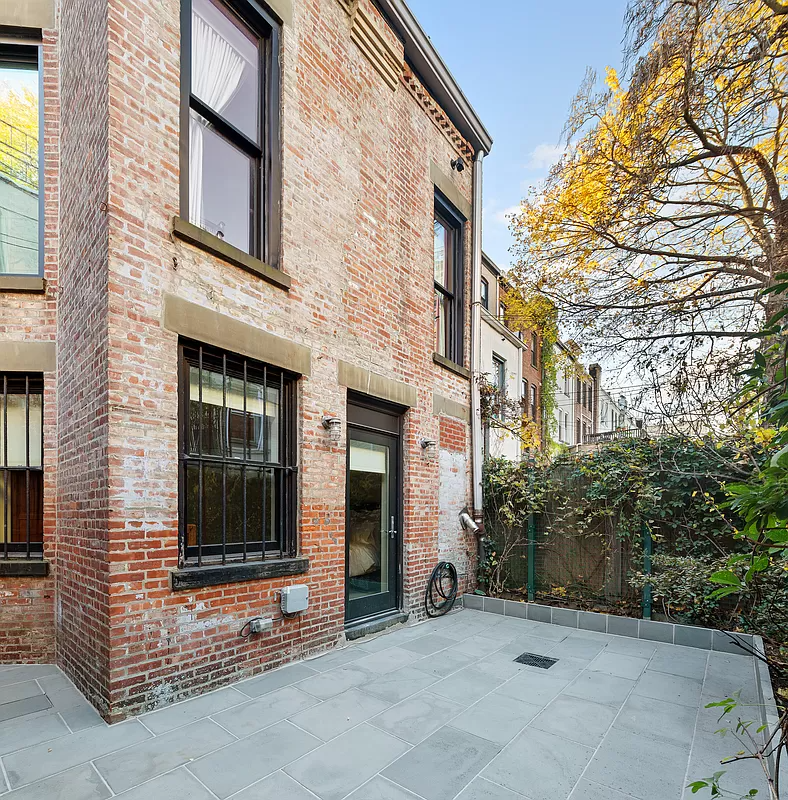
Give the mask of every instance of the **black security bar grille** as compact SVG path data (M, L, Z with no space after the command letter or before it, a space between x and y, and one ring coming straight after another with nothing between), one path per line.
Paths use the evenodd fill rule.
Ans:
M557 663L558 659L531 653L524 653L514 659L515 662L528 666L532 666L543 669L548 669Z
M14 557L43 558L43 377L39 374L1 373L2 395L0 399L0 413L2 417L2 428L0 432L0 466L2 470L2 522L0 529L2 540L2 559L9 559Z
M295 555L295 429L295 376L257 361L198 344L182 343L180 365L180 548L182 564L224 563Z

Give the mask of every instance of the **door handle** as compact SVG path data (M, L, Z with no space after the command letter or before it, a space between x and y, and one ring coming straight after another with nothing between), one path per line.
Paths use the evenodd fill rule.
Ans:
M396 534L395 523L395 519L393 515L390 517L390 521L389 538L394 539Z

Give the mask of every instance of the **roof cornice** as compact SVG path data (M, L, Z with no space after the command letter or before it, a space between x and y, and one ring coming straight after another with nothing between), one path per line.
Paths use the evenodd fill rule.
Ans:
M490 152L493 142L491 137L429 38L423 30L404 0L373 0L402 40L406 57L426 87L460 132L476 151Z

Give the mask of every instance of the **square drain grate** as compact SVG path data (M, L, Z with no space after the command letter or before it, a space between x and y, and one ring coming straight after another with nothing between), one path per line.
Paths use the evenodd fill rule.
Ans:
M524 653L514 659L515 662L544 669L548 669L556 663L557 663L558 659L548 657L531 653Z

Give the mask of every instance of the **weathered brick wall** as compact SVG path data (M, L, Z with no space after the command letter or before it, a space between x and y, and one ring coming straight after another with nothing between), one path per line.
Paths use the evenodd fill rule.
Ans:
M476 581L475 572L476 566L477 542L474 536L458 535L458 512L467 505L470 509L472 504L468 502L468 474L471 465L469 451L470 432L467 424L461 420L441 415L439 427L439 466L440 470L439 503L440 510L438 539L439 559L451 561L457 569L461 591L474 590Z
M54 374L46 374L44 391L44 556L51 564L48 578L0 578L0 662L51 662L55 660L55 586L56 564L55 527L57 389ZM57 33L53 30L44 30L42 34L43 54L43 96L40 100L44 108L43 189L45 195L44 218L44 277L47 285L44 293L0 293L0 339L12 341L54 341L56 336L56 301L58 293L58 257L59 131L58 51Z
M60 19L61 131L60 241L58 323L58 501L57 505L58 639L58 660L80 689L102 712L108 708L109 603L108 590L108 405L108 241L107 188L108 184L107 5L93 0L62 0Z
M333 445L321 423L324 413L346 418L346 390L337 383L338 358L418 387L418 404L405 417L405 529L404 580L405 606L420 614L425 582L438 557L440 461L424 453L419 438L440 438L439 422L432 412L432 391L468 405L468 382L432 363L432 159L450 173L449 163L458 153L453 137L412 76L392 92L351 40L347 15L337 0L302 0L294 4L295 21L284 28L282 62L283 215L281 268L294 280L289 294L173 238L169 222L179 209L179 3L175 0L109 0L109 99L110 119L108 385L110 718L116 718L228 682L330 645L342 638L344 613L345 438ZM177 566L177 337L161 326L162 298L166 291L312 348L312 376L299 384L299 531L301 552L310 559L310 572L295 579L249 582L175 594L169 589L169 572ZM474 541L460 532L456 514L471 497L467 452L462 464L450 470L458 488L452 494L453 542L447 521L447 547L462 553ZM310 609L296 619L284 620L278 610L280 587L302 580L310 585ZM238 636L242 625L253 615L273 615L273 631L247 641ZM459 190L470 200L472 169L453 176ZM470 224L466 228L466 274L470 276ZM466 354L468 349L470 313L466 312Z

